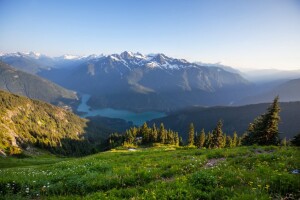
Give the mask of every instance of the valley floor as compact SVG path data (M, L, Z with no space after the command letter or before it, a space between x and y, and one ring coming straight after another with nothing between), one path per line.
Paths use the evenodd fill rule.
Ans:
M275 147L271 146L263 147L258 146L208 150L177 148L170 146L166 147L142 149L134 151L111 151L80 158L33 157L29 158L0 158L0 199L160 199L259 199L280 199L286 197L293 199L300 199L300 175L291 172L296 169L300 169L300 153L299 148L289 147Z

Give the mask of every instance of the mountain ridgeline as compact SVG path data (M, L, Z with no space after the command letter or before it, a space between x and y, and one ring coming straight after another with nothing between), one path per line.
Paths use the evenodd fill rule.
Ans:
M31 74L16 69L0 61L0 89L8 91L12 93L19 94L30 98L42 100L54 104L58 104L66 102L70 103L78 100L76 92L68 90L57 85L47 80Z
M276 95L280 96L280 101L284 102L295 101L299 101L300 99L300 78L296 79L294 79L286 81L274 87L269 90L256 95L250 96L241 100L235 103L238 105L243 105L257 103L261 103L270 102Z

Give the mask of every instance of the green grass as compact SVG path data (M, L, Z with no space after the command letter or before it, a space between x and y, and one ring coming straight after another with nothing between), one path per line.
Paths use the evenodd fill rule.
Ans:
M289 173L294 169L300 169L300 153L298 148L260 147L254 146L252 147L241 147L230 149L205 150L162 147L143 149L134 152L124 151L105 152L81 158L75 158L67 159L51 157L49 162L44 158L27 158L23 159L5 158L0 158L0 198L5 199L123 199L247 199L278 199L288 196L292 196L296 199L300 198L300 175ZM8 168L11 164L17 163L19 167ZM26 162L26 167L22 167L22 162ZM206 164L212 162L213 166Z
M41 165L48 165L63 161L71 159L69 158L57 157L57 156L49 154L44 154L40 156L26 156L22 158L11 157L1 158L0 159L0 169L5 168L10 168L27 167L25 166L32 167L37 167Z

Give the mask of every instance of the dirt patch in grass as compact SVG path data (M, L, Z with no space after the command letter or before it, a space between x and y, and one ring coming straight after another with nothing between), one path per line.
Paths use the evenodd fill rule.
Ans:
M254 152L256 154L270 153L272 153L276 151L274 150L267 150L259 149L255 149Z
M209 159L205 165L204 164L204 168L208 168L212 167L216 165L220 162L226 160L226 158L212 158L214 159Z

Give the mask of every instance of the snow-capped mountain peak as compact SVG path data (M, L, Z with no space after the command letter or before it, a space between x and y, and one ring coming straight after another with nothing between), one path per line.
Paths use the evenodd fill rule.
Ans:
M42 56L44 56L40 53L34 52L30 51L32 52L22 52L8 53L4 53L0 54L0 57L27 57L35 59L39 59Z
M24 54L28 56L36 59L41 58L39 57L43 54L35 52L34 52L30 51L32 52L24 53Z
M81 57L79 56L66 54L62 56L64 60L65 59L68 60L78 59Z

